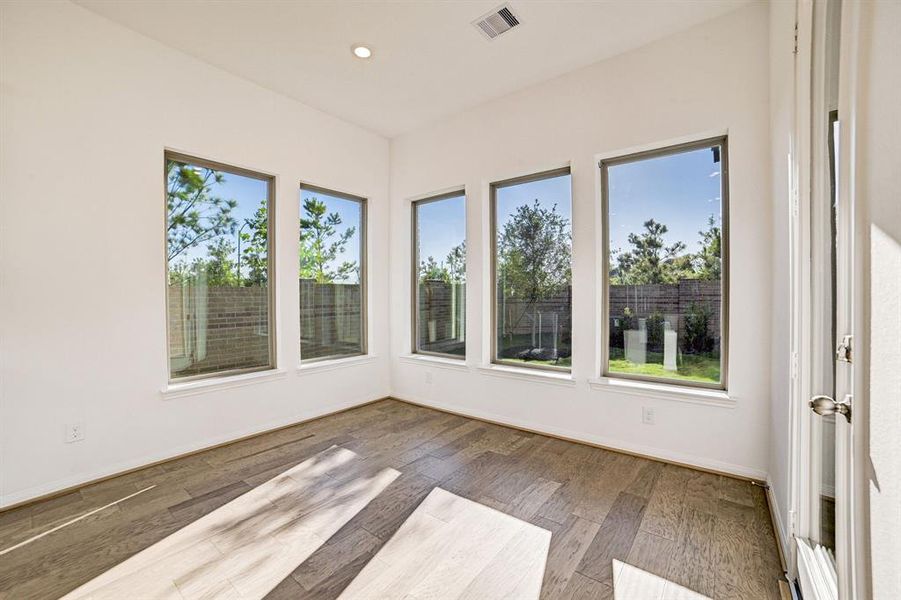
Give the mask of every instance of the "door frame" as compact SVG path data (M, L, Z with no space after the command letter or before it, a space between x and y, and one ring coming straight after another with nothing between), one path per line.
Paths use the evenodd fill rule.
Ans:
M798 577L798 549L794 538L809 539L817 526L818 512L813 509L820 437L808 401L813 394L833 392L821 389L824 376L814 357L822 358L824 309L816 304L823 285L822 263L814 260L815 243L832 234L823 230L824 219L814 219L824 192L828 194L829 168L824 156L827 116L825 55L826 5L837 0L796 0L795 103L789 174L792 202L790 233L792 386L790 420L791 477L789 526L792 544L787 557L789 578ZM836 301L836 335L853 334L855 348L863 348L863 290L854 273L861 273L861 219L854 217L859 209L855 193L857 84L860 32L860 7L855 1L842 1L839 61L838 108L840 127L837 193L839 200L837 227L836 277L839 295L845 289L846 302ZM838 591L840 599L865 598L868 587L868 558L865 554L867 534L866 491L863 466L866 418L862 377L854 377L854 363L837 366L834 391L837 401L847 393L854 395L852 424L836 418L836 568L839 574ZM856 352L854 359L859 371L862 352Z

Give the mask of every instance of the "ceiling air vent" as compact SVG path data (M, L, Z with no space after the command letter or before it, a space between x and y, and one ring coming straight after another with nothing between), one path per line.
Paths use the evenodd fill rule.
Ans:
M493 11L473 22L473 25L489 39L493 39L515 27L520 25L520 21L508 4L504 4Z

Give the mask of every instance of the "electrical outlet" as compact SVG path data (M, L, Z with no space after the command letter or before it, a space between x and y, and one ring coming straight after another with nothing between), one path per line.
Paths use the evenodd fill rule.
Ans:
M64 441L67 443L72 443L82 441L85 439L85 428L83 422L75 422L65 425L65 434Z
M425 383L427 384L431 384L433 379L432 376L432 372L430 371L426 371L425 376Z
M646 424L651 425L655 424L655 412L654 408L650 407L642 407L642 423Z

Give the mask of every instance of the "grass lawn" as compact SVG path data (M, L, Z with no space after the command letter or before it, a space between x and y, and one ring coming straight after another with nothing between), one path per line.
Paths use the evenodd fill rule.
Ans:
M609 371L615 373L633 374L664 378L712 383L718 383L720 379L720 363L718 357L706 355L695 355L683 354L676 373L663 368L663 357L662 353L647 352L648 363L638 364L625 360L622 349L611 348Z

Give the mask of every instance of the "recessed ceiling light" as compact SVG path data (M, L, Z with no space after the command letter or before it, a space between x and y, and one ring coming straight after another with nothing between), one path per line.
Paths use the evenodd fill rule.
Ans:
M372 53L370 48L366 46L362 45L356 45L351 48L355 56L362 59L367 59L371 57Z

